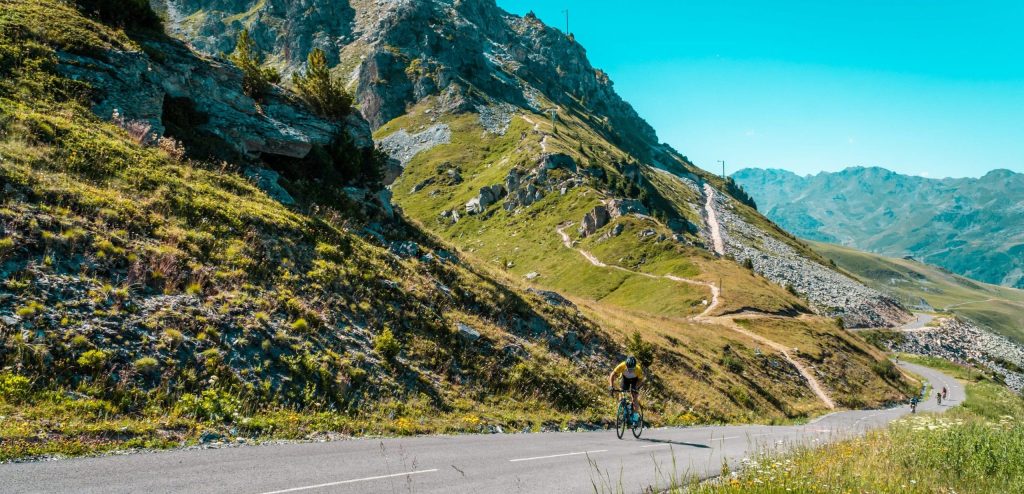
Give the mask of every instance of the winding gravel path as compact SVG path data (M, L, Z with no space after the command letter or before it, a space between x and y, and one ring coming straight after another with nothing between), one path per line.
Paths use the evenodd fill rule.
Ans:
M707 287L712 291L712 302L698 315L692 318L695 322L723 326L761 343L779 352L801 374L817 397L830 409L835 409L836 405L814 374L809 368L790 355L789 350L786 346L743 328L736 323L732 316L712 316L708 315L721 303L720 288L711 283L683 278L671 275L656 275L636 271L620 266L607 264L601 261L592 253L574 246L571 237L563 230L573 224L571 222L559 226L556 230L562 240L563 245L578 252L593 265L597 267L613 269L653 279L667 279L672 281ZM717 223L712 231L717 230Z

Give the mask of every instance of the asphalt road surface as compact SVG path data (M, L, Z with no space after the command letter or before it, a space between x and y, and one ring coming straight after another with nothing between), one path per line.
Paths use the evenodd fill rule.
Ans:
M801 426L723 426L649 429L639 439L617 439L613 431L445 436L355 440L198 450L182 450L88 458L0 465L0 492L5 493L178 493L435 493L468 492L508 493L531 492L560 493L594 492L594 483L603 491L639 492L650 486L666 486L670 475L716 476L725 461L737 466L741 459L767 449L780 451L795 445L836 440L882 426L910 412L908 405L892 409L836 412ZM903 367L926 378L936 389L949 388L949 400L938 406L933 394L921 406L920 411L943 411L960 403L965 398L963 387L952 378L931 369L905 363Z

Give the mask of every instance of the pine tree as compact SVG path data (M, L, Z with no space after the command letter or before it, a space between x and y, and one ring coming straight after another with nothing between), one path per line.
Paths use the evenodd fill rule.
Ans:
M269 92L270 86L280 81L280 74L272 68L264 67L262 57L258 54L255 44L250 35L248 30L244 29L239 33L235 50L229 58L243 73L243 89L246 94L255 99L260 99Z
M293 81L299 94L314 111L324 116L338 118L346 116L351 110L352 98L344 89L341 82L331 77L324 51L318 48L312 50L308 56L306 71L304 75L296 73L293 77Z

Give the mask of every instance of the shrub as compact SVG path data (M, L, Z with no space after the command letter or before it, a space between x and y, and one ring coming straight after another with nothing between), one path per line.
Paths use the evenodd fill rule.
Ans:
M238 398L223 390L206 389L199 396L189 393L182 395L175 406L175 411L185 416L197 419L219 422L230 422L238 416L241 409L241 402Z
M390 361L396 357L400 350L400 344L394 336L390 328L385 328L380 334L375 337L374 342L374 350L383 358Z
M179 330L173 329L168 328L163 331L162 338L172 345L176 345L180 343L184 338L183 334Z
M280 82L280 75L275 69L263 66L262 56L257 53L255 44L247 30L243 29L239 34L235 50L229 58L243 73L243 89L246 94L255 99L260 100L269 92L271 85Z
M0 254L4 254L11 250L13 250L14 246L14 240L8 236L4 238L0 238Z
M626 349L629 354L634 356L644 367L649 367L653 364L654 358L654 349L653 345L645 341L639 331L634 331L627 341L626 345Z
M884 360L882 361L877 361L871 364L871 368L878 376L888 381L896 381L900 379L901 374L894 364L888 360Z
M345 90L341 82L331 77L323 50L317 48L312 50L308 56L306 72L302 74L297 73L293 75L293 82L301 98L317 113L323 116L337 118L343 118L351 112L352 98Z
M139 359L134 362L134 367L136 371L142 374L151 374L155 372L159 369L159 363L155 358L151 357L144 357Z
M30 393L31 387L31 381L26 377L8 373L0 373L0 399L9 403L20 403L27 399Z
M84 368L96 370L104 366L109 358L109 354L103 350L93 349L85 352L77 359L77 363Z
M309 324L307 320L303 318L299 318L291 324L291 330L299 332L306 332L309 328Z
M743 372L744 368L743 362L733 354L727 354L722 357L721 361L721 365L722 365L731 372L738 374Z
M38 301L32 301L25 305L21 307L16 310L16 315L22 318L30 318L34 317L44 310L45 307Z

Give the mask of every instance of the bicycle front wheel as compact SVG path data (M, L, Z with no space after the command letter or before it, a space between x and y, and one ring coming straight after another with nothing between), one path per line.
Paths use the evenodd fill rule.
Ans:
M622 439L626 430L628 421L628 411L625 403L620 401L617 411L615 419L616 434L619 439Z

